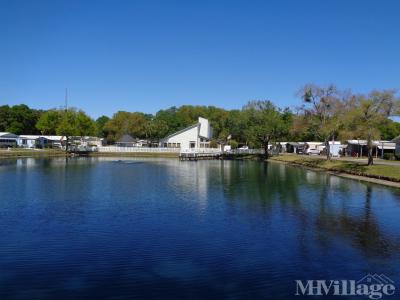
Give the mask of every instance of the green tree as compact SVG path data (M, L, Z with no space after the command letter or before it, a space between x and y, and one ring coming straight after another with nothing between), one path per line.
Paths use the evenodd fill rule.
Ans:
M164 137L168 134L169 128L166 122L166 121L154 118L150 120L149 120L145 126L146 136L144 137L154 139L160 140L159 139Z
M36 128L43 134L52 135L56 134L56 131L61 121L62 117L62 111L53 109L47 111L43 113L36 124Z
M177 114L177 110L178 110L175 106L169 108L165 110L159 110L156 114L154 120L162 122L168 126L168 130L167 134L169 134L177 131L183 128L182 126L184 126L178 119Z
M92 136L96 135L96 124L87 114L82 111L76 111L75 114L74 119L75 117L76 135L79 136Z
M41 111L31 109L26 105L22 104L20 105L15 105L9 108L7 121L6 122L5 131L11 132L15 134L33 134L37 133L35 125L40 116ZM7 109L4 109L3 112L4 113Z
M238 147L238 142L235 140L231 139L230 141L229 139L229 145L230 145L232 149L237 149Z
M70 137L75 136L91 136L95 135L96 131L96 123L86 114L83 111L72 108L67 110L61 109L53 109L46 112L42 114L37 123L36 128L41 131L42 134L55 134L67 137L66 138L66 151L68 151Z
M111 119L108 117L103 115L97 119L96 120L96 135L103 138L107 136L107 130L106 132L105 127L106 123Z
M368 165L373 165L373 157L372 153L373 149L373 140L382 137L379 128L383 124L388 124L389 122L388 116L399 114L400 99L396 98L396 94L394 90L386 90L384 91L373 91L367 96L362 95L354 97L350 108L346 113L347 119L346 123L348 132L352 132L353 135L357 137L365 138L367 142L368 156Z
M270 142L275 142L277 141L287 134L288 129L280 111L271 101L250 101L243 109L243 110L247 117L247 125L246 134L250 142L254 145L258 145L264 148L265 154L265 158L269 159L268 148Z
M137 112L133 112L119 111L105 124L104 128L107 132L107 141L115 141L125 134L129 134L133 137L141 138L145 138L147 135L148 123L150 116Z
M400 135L400 123L398 122L396 122L390 119L388 119L384 122L383 122L377 126L377 127L380 132L381 139L390 141Z
M62 113L61 114L61 119L56 129L56 134L58 135L65 136L66 140L66 145L65 150L67 153L69 149L69 145L70 137L78 135L77 125L76 118L76 111L71 109L60 112Z
M8 126L10 114L10 107L7 105L4 105L0 106L0 132L5 132Z
M248 142L246 134L247 125L246 113L242 111L238 110L231 110L227 119L226 120L224 128L228 134L232 136L230 137L238 142L246 143Z

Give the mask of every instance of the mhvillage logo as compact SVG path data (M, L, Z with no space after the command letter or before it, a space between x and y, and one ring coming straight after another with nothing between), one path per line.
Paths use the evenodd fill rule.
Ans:
M344 296L365 296L371 299L380 299L384 296L390 296L395 294L395 286L393 281L382 273L381 275L375 274L369 274L357 281L353 280L308 280L304 281L300 280L296 280L296 296L302 296L306 295L313 296L323 296L327 295Z

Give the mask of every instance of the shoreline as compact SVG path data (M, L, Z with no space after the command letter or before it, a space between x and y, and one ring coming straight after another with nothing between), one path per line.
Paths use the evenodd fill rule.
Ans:
M272 157L265 162L277 163L305 169L310 170L317 172L323 172L327 174L340 177L349 179L354 180L378 184L390 187L400 188L400 182L398 181L386 179L377 178L370 176L365 175L353 174L349 172L335 170L325 169L327 168L309 166L301 163L276 159L273 159Z
M62 157L69 156L64 151L52 150L10 150L12 151L5 150L1 150L0 153L0 159L4 159L23 158L29 158L50 157Z
M55 150L13 150L9 151L5 150L0 152L0 159L30 158L58 157L78 157L79 155L68 154L63 151ZM174 158L178 158L180 153L166 152L93 152L87 155L82 155L79 157L157 157Z
M400 188L400 180L393 178L376 178L379 176L364 174L356 174L351 172L347 172L343 170L337 170L321 167L307 165L307 161L300 157L298 160L287 160L285 156L278 156L276 157L270 157L266 162L278 163L306 169L319 172L324 172L328 174L344 178L378 184L396 188ZM0 151L0 159L32 158L73 157L75 155L67 155L64 151L52 150L13 150L11 151ZM126 157L171 158L179 158L179 153L165 152L120 152L116 153L112 152L95 152L88 155L85 157ZM237 157L229 156L224 159L226 160L257 160L264 161L257 155L244 155Z

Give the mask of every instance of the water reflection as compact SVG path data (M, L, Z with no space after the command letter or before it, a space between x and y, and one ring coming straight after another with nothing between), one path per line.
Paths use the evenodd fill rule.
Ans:
M345 239L367 256L372 257L380 256L389 258L400 252L400 245L398 237L385 233L377 220L371 205L371 201L380 201L379 197L373 197L374 186L377 192L386 188L364 183L360 183L321 173L293 168L276 164L265 164L254 167L251 172L242 173L243 164L238 164L223 169L223 178L225 187L224 191L231 204L246 208L258 213L273 214L278 207L282 213L287 209L291 217L296 217L301 227L300 234L306 232L316 232L316 240L323 248L338 238ZM398 191L393 189L385 189L396 201L400 202ZM357 206L353 206L356 201Z
M400 243L381 229L371 208L372 194L372 187L367 185L365 188L364 198L365 197L363 210L356 214L349 211L344 207L342 211L338 212L324 209L318 216L316 222L317 229L322 230L330 234L326 238L332 238L332 236L337 236L347 238L356 247L362 251L364 255L372 257L380 256L389 257L400 252Z
M258 298L285 299L293 295L294 279L331 278L357 279L369 272L384 273L393 280L399 280L400 226L398 219L400 211L400 192L396 190L278 164L246 161L212 161L182 162L172 159L106 158L41 159L23 159L0 161L0 226L2 233L0 244L0 269L8 271L0 276L0 299L20 297L55 298L84 299L88 296L124 298L161 298L166 295L177 298L229 298L239 299Z

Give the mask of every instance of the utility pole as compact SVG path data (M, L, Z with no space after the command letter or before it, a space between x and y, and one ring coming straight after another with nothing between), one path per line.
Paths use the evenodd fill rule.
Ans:
M65 111L69 110L68 109L68 90L66 87L65 92Z
M65 106L64 108L65 116L63 117L67 118L68 106L68 88L66 88L65 91ZM68 153L68 146L69 140L68 135L65 135L66 141L65 148L65 152Z

